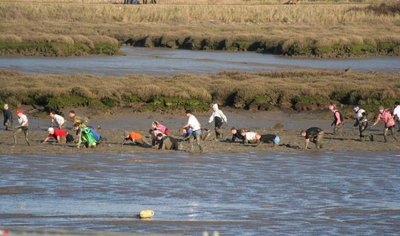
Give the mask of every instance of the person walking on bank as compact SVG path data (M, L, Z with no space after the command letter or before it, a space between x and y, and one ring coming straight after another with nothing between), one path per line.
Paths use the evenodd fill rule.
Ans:
M384 109L384 107L380 106L379 108L379 112L377 118L375 122L371 127L375 126L377 124L382 120L383 121L385 125L384 132L384 142L387 142L387 136L389 129L390 131L392 136L397 142L398 140L396 137L394 132L395 126L394 116L392 115L390 110L388 109Z
M201 140L201 126L199 122L195 116L194 116L190 110L186 110L186 115L188 118L188 123L182 128L187 129L191 129L192 131L189 141L191 146L190 150L193 151L193 139L197 141L196 142L201 152L203 151L203 147L202 149L200 138Z
M363 140L367 135L366 134L368 126L368 123L367 112L363 109L357 106L353 108L353 110L356 114L355 123L354 122L354 127L358 127L359 131L360 141L364 141ZM373 137L371 134L369 137L370 141L373 141Z
M329 107L329 110L333 112L334 116L334 119L331 125L332 127L333 125L333 135L341 133L341 130L343 126L343 121L344 121L342 113L339 111L335 104L331 104Z
M56 122L58 129L62 130L65 123L65 121L64 117L61 116L52 111L52 112L49 113L49 115L52 119L51 123L53 127L54 126L54 122L55 124Z
M22 132L20 131L24 132L25 140L29 147L30 145L28 138L28 132L29 122L27 117L24 113L23 115L23 110L19 109L17 112L18 119L18 123L19 125L16 129L14 133L14 143L16 146L17 142L17 133Z
M221 110L219 110L218 104L213 104L212 108L213 112L209 119L209 125L213 120L215 124L215 132L216 140L218 140L220 138L221 134L221 128L223 123L227 123L227 118Z
M9 108L8 104L4 104L3 110L3 114L4 120L3 125L5 126L5 130L10 131L14 130L13 129L13 117L12 112Z

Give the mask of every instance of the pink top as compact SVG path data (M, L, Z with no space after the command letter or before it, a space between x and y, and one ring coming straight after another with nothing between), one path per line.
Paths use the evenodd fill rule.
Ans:
M334 113L335 113L336 121L336 125L338 125L342 123L342 122L339 111L337 110L335 110Z
M379 114L377 119L380 120L382 120L385 124L386 127L391 127L395 125L395 122L393 117L389 110L384 110L383 112Z
M158 124L157 126L157 130L161 131L163 134L168 134L166 133L168 129L166 126L165 126L161 124Z

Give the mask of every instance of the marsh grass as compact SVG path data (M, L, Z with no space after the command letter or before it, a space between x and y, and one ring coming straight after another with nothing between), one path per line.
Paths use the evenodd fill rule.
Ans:
M0 101L7 102L15 105L20 103L40 106L49 109L61 109L65 107L84 106L94 110L102 110L117 107L133 107L139 111L152 110L171 111L177 109L190 108L194 110L207 110L212 102L241 109L266 110L277 108L281 109L310 110L325 109L330 102L335 102L350 106L358 104L375 108L381 104L391 103L400 98L400 73L371 73L307 70L305 71L290 71L255 73L225 72L213 75L179 75L171 77L129 76L121 78L107 77L100 77L89 75L31 75L5 71L0 71L0 84L9 84L11 80L14 86L3 86L0 90Z
M169 0L156 5L90 4L95 2L88 0L64 2L42 3L36 1L0 2L0 42L3 46L0 54L34 54L67 55L81 55L97 53L113 54L116 43L111 39L117 39L120 44L125 43L137 46L179 48L201 50L227 50L254 51L299 56L340 57L370 55L400 55L400 14L376 14L372 11L354 11L355 4L333 4L329 2L325 4L309 4L295 6L262 4L267 2L250 1L251 4L232 4L220 5L208 4L194 5L190 4L179 5ZM103 38L107 38L109 49L95 45L104 45ZM44 43L47 50L41 48ZM27 41L32 46L25 46ZM33 44L39 44L36 48Z

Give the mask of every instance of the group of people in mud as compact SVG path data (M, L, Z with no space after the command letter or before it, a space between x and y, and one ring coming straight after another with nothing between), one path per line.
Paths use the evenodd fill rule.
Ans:
M217 104L212 104L212 113L208 121L209 124L214 122L214 131L215 135L213 138L209 129L203 129L199 121L190 110L186 110L187 122L182 128L181 132L181 136L172 136L167 126L157 121L153 121L149 133L150 142L148 142L142 133L134 131L128 132L124 132L123 146L129 143L146 147L153 147L164 150L182 150L182 143L187 141L190 145L190 151L193 151L195 143L201 152L203 148L202 142L211 138L217 141L238 142L248 145L253 145L257 146L263 143L271 144L272 146L279 145L281 141L280 137L276 134L260 134L245 128L239 129L232 127L230 131L231 137L224 140L223 129L223 124L227 124L227 118L224 113L220 110ZM73 125L72 132L68 132L66 128L66 119L62 116L53 112L48 113L51 120L51 126L47 129L48 134L42 143L47 142L52 139L58 143L74 143L78 149L83 146L93 148L97 146L103 139L98 129L89 125L89 118L78 116L75 111L71 110L68 115ZM386 109L383 107L379 107L375 122L370 126L367 111L358 106L353 107L355 115L355 121L354 126L358 128L360 141L368 140L374 142L374 135L368 131L370 128L377 125L381 120L384 124L383 138L385 143L389 134L397 141L395 130L396 122L400 123L400 103L396 102L393 109ZM14 127L13 113L11 111L8 104L4 104L3 110L5 131L13 131L14 144L17 144L17 134L23 133L27 145L30 145L28 133L29 127L29 121L27 116L21 108L16 111L18 125ZM309 149L309 142L314 143L317 149L322 148L322 142L325 132L320 127L312 127L300 132L300 136L304 138L305 142L305 148ZM333 121L331 125L333 128L333 135L342 135L342 131L344 126L344 118L342 113L335 104L330 104L329 109L333 114Z

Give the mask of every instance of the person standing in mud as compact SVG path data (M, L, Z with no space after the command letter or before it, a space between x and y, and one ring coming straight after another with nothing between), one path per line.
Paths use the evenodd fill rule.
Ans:
M186 110L186 115L188 118L188 123L182 128L187 129L191 129L192 131L189 141L190 143L190 150L193 151L193 141L195 140L201 152L203 149L201 145L201 126L199 122L195 116L194 116L190 110Z
M395 102L394 107L393 113L394 117L397 122L398 130L399 133L400 131L400 102Z
M12 131L13 129L13 117L12 112L9 108L9 106L8 104L4 104L3 109L3 115L4 119L3 124L5 126L5 130L8 131Z
M22 132L24 132L25 140L29 147L30 145L30 143L28 139L28 132L29 122L27 117L24 113L23 115L23 110L19 109L17 112L19 126L17 126L15 131L14 134L14 143L16 146L17 142L17 133Z
M213 104L212 106L212 110L213 112L209 119L209 124L213 121L214 121L215 127L215 132L216 140L218 140L222 134L221 133L221 128L223 124L223 123L227 123L227 118L223 112L219 109L218 104Z
M323 148L322 147L322 142L324 134L323 130L320 128L316 127L312 127L304 131L303 129L300 133L300 134L304 139L305 137L305 148L306 150L310 148L308 146L310 142L313 142L315 145L317 149Z
M361 109L361 108L357 106L353 108L353 110L356 114L355 123L354 122L354 127L358 127L359 131L360 141L364 141L363 140L366 136L367 129L368 127L368 123L367 112L363 109ZM373 141L373 137L371 134L369 137L371 141Z
M394 140L398 141L398 140L394 132L395 126L395 124L394 117L389 109L386 109L382 106L379 107L379 112L377 116L377 118L375 122L371 127L372 127L379 123L379 121L383 121L385 125L384 132L384 142L387 142L387 139L388 131L390 131L392 136Z
M342 113L339 111L335 104L331 104L329 107L329 110L333 112L334 116L333 115L334 119L331 125L332 127L333 125L333 135L341 133L341 129L343 128L343 121L344 121Z

